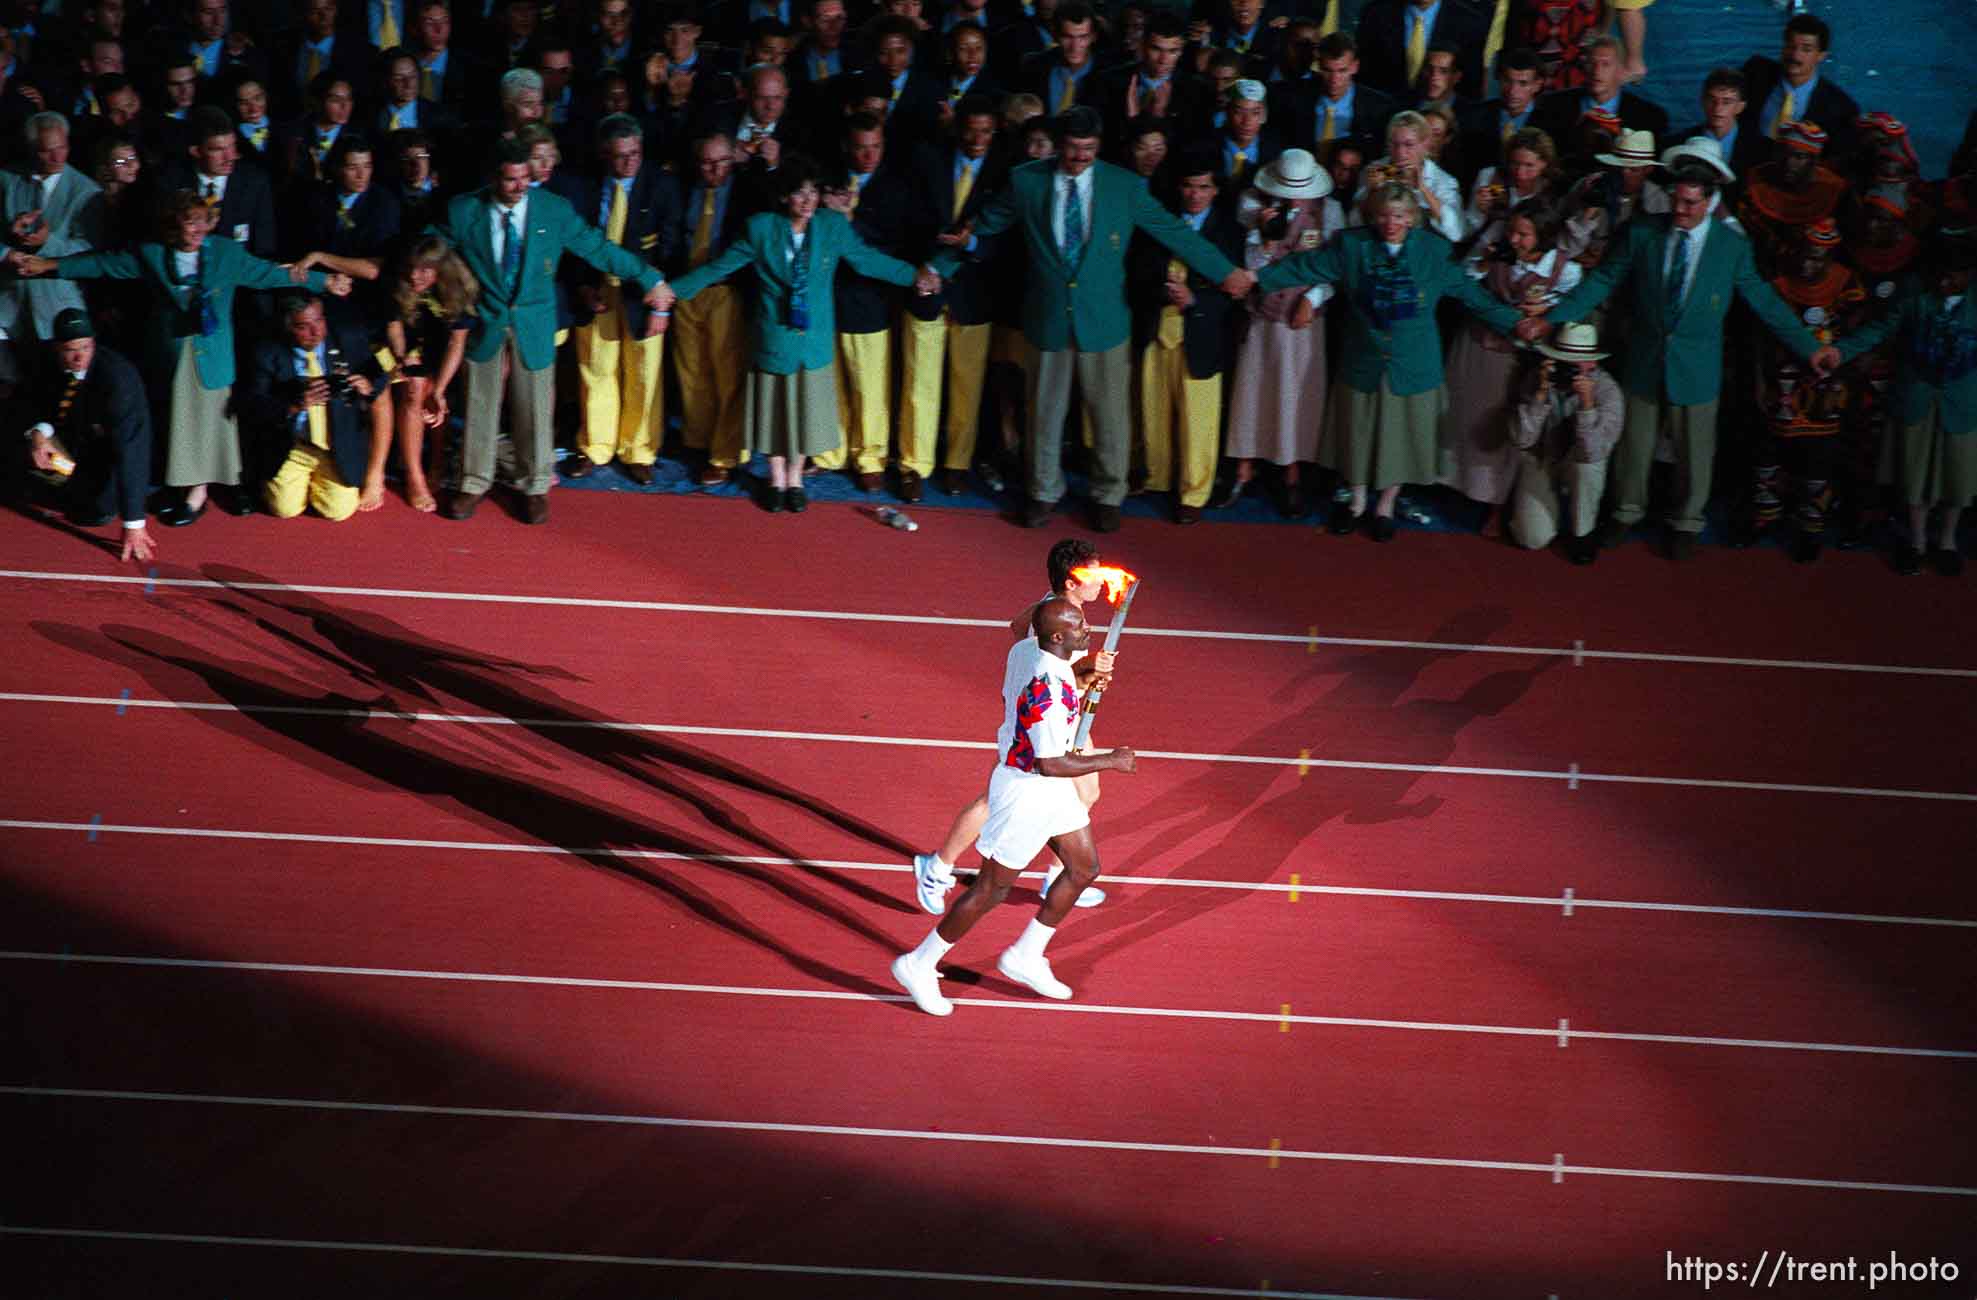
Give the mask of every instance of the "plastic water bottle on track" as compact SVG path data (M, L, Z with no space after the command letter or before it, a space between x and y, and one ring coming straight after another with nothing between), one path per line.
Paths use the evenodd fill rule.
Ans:
M888 506L881 506L875 512L877 520L893 528L910 532L917 531L919 525L902 510Z

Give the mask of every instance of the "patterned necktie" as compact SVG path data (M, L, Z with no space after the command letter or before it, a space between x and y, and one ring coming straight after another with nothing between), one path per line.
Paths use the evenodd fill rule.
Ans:
M718 191L712 186L704 188L703 199L689 255L689 268L698 268L710 258L714 233Z
M806 255L807 241L800 244L792 231L789 249L791 286L789 296L789 326L798 331L807 331L810 319L808 300L809 259Z
M1412 11L1412 26L1406 53L1406 77L1410 86L1417 80L1421 67L1425 60L1427 30L1425 13L1418 9Z
M521 265L520 237L513 208L505 208L502 217L504 244L501 259L501 269L504 282L512 288L517 282Z
M1778 112L1771 124L1770 134L1775 140L1787 125L1796 120L1795 107L1795 90L1788 84L1783 86L1780 107Z
M971 195L975 176L974 169L963 162L954 181L952 211L954 219L959 220Z
M1673 254L1668 268L1667 287L1667 312L1670 323L1679 314L1684 298L1684 289L1688 266L1689 231L1677 227L1674 233Z
M1066 178L1064 190L1063 243L1063 255L1068 262L1076 262L1085 239L1084 218L1075 178Z
M58 403L52 423L58 431L66 430L68 417L83 380L82 376L70 373L63 393Z
M321 404L306 406L309 440L315 447L326 450L329 446L327 408ZM323 377L323 372L315 352L312 350L306 353L306 376L311 379Z
M217 210L221 202L217 180L205 180L202 198L203 203L209 210Z
M382 0L377 45L380 50L390 49L401 45L401 36L393 9L392 0Z

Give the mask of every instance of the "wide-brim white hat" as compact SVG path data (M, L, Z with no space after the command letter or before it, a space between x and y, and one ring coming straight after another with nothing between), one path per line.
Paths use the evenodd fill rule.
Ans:
M1716 172L1723 181L1732 182L1736 180L1736 173L1723 158L1717 146L1709 140L1693 138L1670 147L1661 155L1660 164L1666 168L1672 168L1685 160L1699 163Z
M1302 149L1293 148L1286 150L1259 172L1256 184L1256 189L1275 197L1294 200L1320 199L1330 194L1333 188L1331 178L1325 169L1319 166L1311 153Z
M1598 329L1589 323L1575 323L1562 326L1551 338L1536 345L1536 350L1546 357L1565 362L1596 361L1605 359L1609 354L1598 349Z
M1609 151L1596 154L1594 159L1603 164L1626 168L1655 166L1657 162L1654 137L1651 132L1643 130L1623 130Z

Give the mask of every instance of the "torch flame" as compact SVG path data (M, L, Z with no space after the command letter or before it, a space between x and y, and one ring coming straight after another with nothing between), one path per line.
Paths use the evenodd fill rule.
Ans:
M1106 599L1115 605L1128 587L1138 581L1137 575L1120 568L1109 566L1082 566L1071 570L1071 576L1081 582L1098 581L1104 583Z

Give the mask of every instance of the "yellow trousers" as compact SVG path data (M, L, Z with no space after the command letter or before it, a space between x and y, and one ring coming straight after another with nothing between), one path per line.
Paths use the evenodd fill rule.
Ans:
M742 394L748 351L745 319L734 287L714 284L691 299L676 302L669 333L674 343L670 349L680 392L685 443L689 448L708 451L710 465L731 469L744 459Z
M360 499L360 490L342 481L330 453L305 442L293 446L277 473L264 485L264 500L270 512L278 518L294 518L312 506L322 517L334 521L345 520L356 512Z
M583 409L581 448L593 464L606 464L615 456L626 464L649 465L655 463L664 428L663 335L631 337L619 286L605 285L603 308L589 325L574 330L575 352L580 377Z
M844 438L835 449L811 457L812 462L824 470L839 469L850 463L855 474L883 473L891 436L891 335L889 329L865 333L838 333L837 338L838 364L836 368L840 428Z
M973 462L978 434L978 418L989 357L992 327L988 324L956 325L945 312L930 322L907 313L902 319L903 399L899 435L899 464L925 477L934 472L943 382L947 389L946 446L940 467L966 472Z
M1139 373L1141 431L1146 490L1157 493L1178 490L1178 504L1199 508L1206 504L1212 491L1219 448L1222 377L1195 379L1189 375L1184 347L1164 347L1156 341L1143 351ZM1179 482L1175 482L1177 459Z

